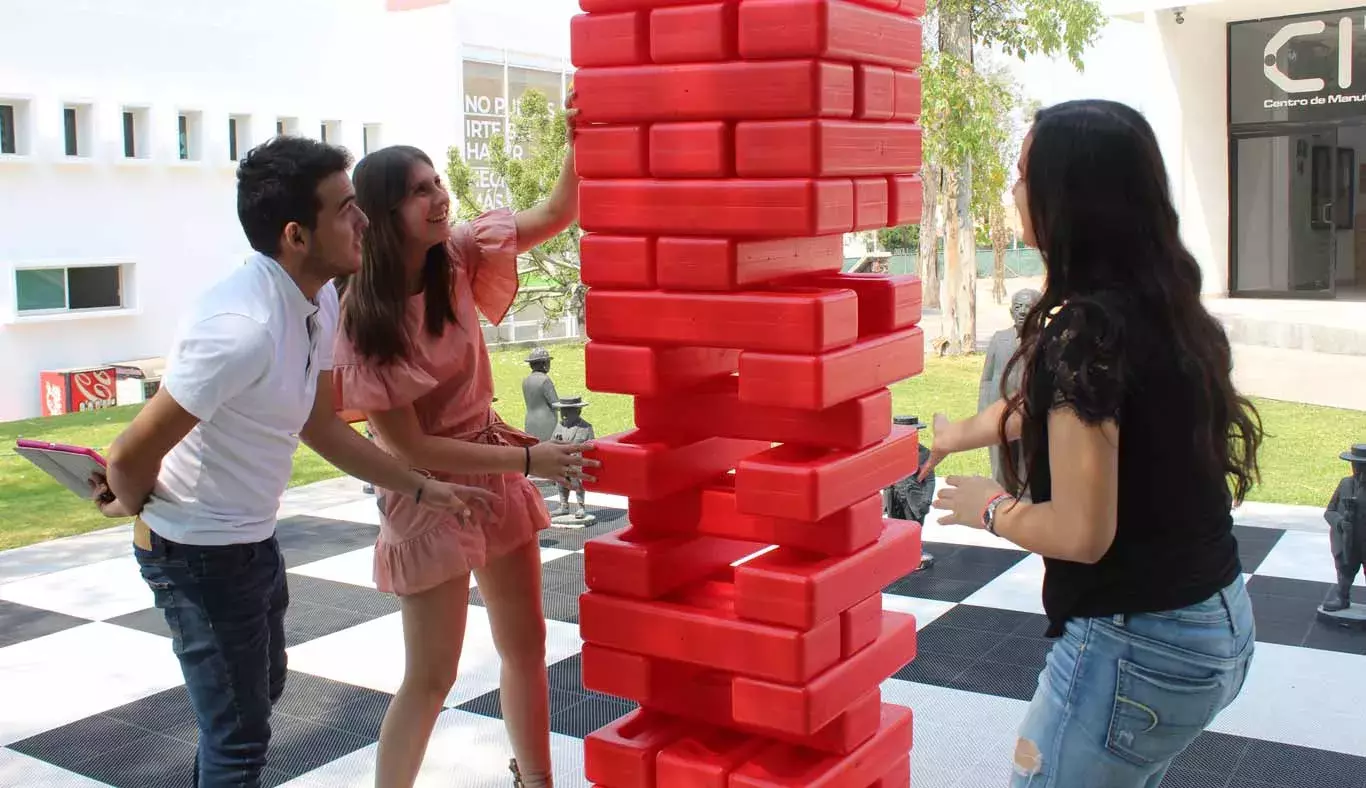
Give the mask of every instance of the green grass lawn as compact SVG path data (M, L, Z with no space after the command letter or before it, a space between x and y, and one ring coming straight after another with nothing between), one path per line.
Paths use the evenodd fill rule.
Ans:
M119 408L62 417L0 424L0 550L101 528L114 524L11 451L14 441L21 437L89 446L104 450L135 414L137 408ZM1250 497L1257 501L1323 506L1347 468L1337 455L1366 435L1366 413L1270 401L1257 401L1269 436L1262 451L1263 483ZM928 360L925 374L893 387L895 413L916 415L928 422L935 412L944 412L957 419L970 415L975 409L982 356ZM582 346L562 345L553 348L552 377L561 396L584 395L591 401L583 416L593 423L599 437L631 429L631 397L586 391ZM519 385L527 370L524 350L492 353L499 412L507 422L520 427L525 413ZM296 454L292 487L334 477L339 474L306 446ZM952 458L941 467L942 474L985 474L989 469L985 450ZM1160 478L1161 469L1154 469L1155 478Z

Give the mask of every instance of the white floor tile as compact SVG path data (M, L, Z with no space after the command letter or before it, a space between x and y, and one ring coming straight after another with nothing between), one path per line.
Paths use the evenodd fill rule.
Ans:
M0 749L0 786L56 788L108 788L105 784L73 773L47 763L10 750Z
M370 546L289 569L289 573L371 588L376 588L373 578L374 547Z
M501 720L449 709L438 718L415 788L503 788L512 783L508 763L511 756L505 728ZM289 788L371 788L374 783L376 745L371 745L285 784ZM565 788L588 788L583 772L583 743L575 738L551 734L551 749L555 785Z
M0 586L0 599L93 620L103 620L149 608L154 602L152 593L142 578L135 558L130 554L124 556L6 584Z
M12 549L0 552L0 585L131 554L132 525L121 525L101 530Z
M972 528L964 526L940 524L939 518L946 513L939 510L932 510L926 518L922 533L926 549L933 553L933 542L941 543L974 546L980 546L1004 549L1021 550L1019 546L979 528Z
M945 788L960 785L963 776L983 772L995 773L1010 764L1018 734L1018 729L1028 707L1028 702L893 679L889 679L881 685L883 702L910 707L914 715L915 732L912 756L912 785ZM1004 781L978 784L984 786L1006 785Z
M910 597L893 594L882 594L882 605L884 610L912 614L916 619L917 631L921 630L957 605L956 603Z
M1265 559L1256 569L1255 574L1328 583L1336 583L1336 574L1328 534L1294 531L1287 531L1280 538ZM1366 587L1366 580L1359 572L1354 586Z
M380 513L374 496L367 496L362 499L348 503L323 509L309 513L309 516L321 518L361 523L377 526L380 524Z
M169 639L105 623L92 623L0 649L0 746L115 708L159 691L182 684L183 678Z
M628 506L628 498L623 496L587 491L584 500L586 506L619 509L625 510ZM560 500L557 493L552 493L544 497L549 509L553 512L558 507ZM570 499L571 504L577 504L577 498L571 494Z
M1042 596L1042 587L1045 567L1042 557L1031 554L965 600L964 604L1044 615Z
M289 649L290 668L339 681L355 684L391 694L397 691L404 673L404 649L400 614L392 614ZM456 706L498 688L500 662L492 641L486 608L470 605L468 611L466 633L456 684L447 698L446 705ZM550 620L547 624L547 663L552 664L580 652L582 643L576 625Z
M1366 757L1366 728L1362 724L1362 710L1366 708L1366 684L1361 679L1366 673L1366 657L1348 654L1264 643L1259 643L1241 696L1214 722L1213 731L1307 747L1330 750Z

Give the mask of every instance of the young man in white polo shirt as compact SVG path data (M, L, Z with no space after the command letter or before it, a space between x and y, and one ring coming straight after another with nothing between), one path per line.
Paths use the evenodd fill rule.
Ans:
M102 512L112 517L135 516L134 553L172 632L200 730L194 783L202 788L258 785L269 742L271 706L282 692L287 671L283 624L288 598L285 569L275 534L277 510L291 474L293 455L300 439L343 471L388 490L406 492L424 504L472 516L468 502L485 509L493 502L485 491L433 481L391 458L340 420L334 411L330 371L339 309L333 278L358 271L366 218L356 205L347 152L316 141L282 136L251 151L238 169L238 214L246 236L257 254L203 295L191 309L175 343L161 389L110 448L107 480L94 480Z

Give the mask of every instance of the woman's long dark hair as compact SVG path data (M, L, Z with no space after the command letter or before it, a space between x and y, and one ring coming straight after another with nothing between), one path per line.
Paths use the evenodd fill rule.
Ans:
M1221 469L1232 485L1233 500L1240 503L1259 477L1257 455L1263 432L1256 408L1236 391L1231 381L1232 354L1225 332L1200 301L1202 279L1199 266L1180 238L1179 223L1157 139L1142 114L1115 102L1087 100L1059 104L1037 113L1023 169L1030 223L1047 270L1043 296L1025 320L1019 348L1009 363L1002 380L1009 380L1016 365L1022 365L1019 387L1007 396L1007 409L998 431L1005 445L1006 421L1015 413L1022 414L1024 446L1038 446L1048 414L1030 409L1049 405L1030 402L1028 396L1048 317L1061 305L1103 293L1116 294L1139 305L1139 312L1157 325L1153 335L1174 343L1184 373L1196 384L1197 408L1193 452L1211 468ZM1004 452L1008 486L1019 492L1033 469L1018 467L1013 452ZM1109 315L1121 328L1124 315Z
M341 299L340 329L363 359L380 366L407 358L410 349L405 317L410 294L403 262L404 237L397 211L410 192L409 180L414 166L420 162L432 166L430 158L418 148L395 145L365 156L356 166L353 177L358 205L371 221L362 240L362 264L359 272L338 283ZM457 322L451 303L452 270L446 246L442 243L428 250L421 274L424 293L424 328L433 336L440 336L448 325Z

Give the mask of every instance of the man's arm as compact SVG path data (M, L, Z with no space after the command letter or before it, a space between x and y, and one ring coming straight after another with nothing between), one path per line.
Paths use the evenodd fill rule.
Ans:
M157 392L113 443L108 451L107 484L117 501L122 503L127 515L138 515L154 489L164 457L199 423L199 419L184 409L164 387Z
M426 478L382 450L340 419L336 412L330 370L324 370L318 382L315 401L308 420L301 433L301 439L326 460L347 474L380 487L410 496L416 495Z

